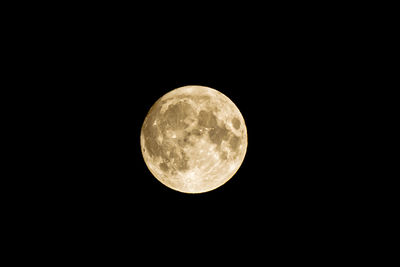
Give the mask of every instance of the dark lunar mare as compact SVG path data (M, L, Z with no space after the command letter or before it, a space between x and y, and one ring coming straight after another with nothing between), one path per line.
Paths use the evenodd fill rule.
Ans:
M184 122L185 118L195 112L189 103L182 101L180 101L174 104L171 104L165 112L161 114L161 109L164 103L156 103L150 111L148 116L143 126L142 130L145 137L145 143L144 145L147 150L150 157L162 159L159 165L160 169L165 172L184 171L189 168L188 162L188 158L185 152L178 145L178 151L176 151L176 147L174 143L170 141L166 135L167 130L177 131L178 130L183 130L189 126ZM188 138L177 140L181 147L188 144ZM158 136L162 136L162 142L158 141ZM153 125L155 121L157 125Z
M240 138L237 136L227 128L226 124L222 120L218 125L218 119L213 111L201 110L198 116L198 127L203 130L208 129L208 135L211 142L217 146L217 151L220 151L220 156L223 160L227 160L227 153L220 150L222 141L229 141L230 147L234 153L234 158L238 155L237 151L240 144ZM237 118L233 118L234 128L240 128L240 122Z
M176 171L184 171L189 169L188 161L188 157L185 153L182 148L188 145L194 145L190 141L190 136L201 137L204 133L208 133L208 137L211 143L215 144L222 160L227 160L227 153L221 150L221 145L222 141L227 141L236 158L238 155L238 148L240 144L240 138L228 129L225 123L218 120L215 114L216 109L208 110L201 110L197 115L190 104L186 101L184 101L185 97L181 96L179 101L170 105L164 113L161 113L161 109L166 100L158 102L151 108L143 126L142 131L145 137L145 141L144 146L147 150L150 157L162 159L159 168L165 172L176 173ZM184 131L184 135L174 142L178 142L179 146L176 146L166 135L167 130L175 131L180 130ZM197 117L197 128L187 131L188 124L184 120L188 117ZM240 128L240 120L236 118L232 118L232 124L235 129ZM203 101L209 101L209 96L201 99ZM162 143L158 140L159 135L163 136Z

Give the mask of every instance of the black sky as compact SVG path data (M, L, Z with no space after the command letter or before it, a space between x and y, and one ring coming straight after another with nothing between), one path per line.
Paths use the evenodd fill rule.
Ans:
M342 111L335 100L346 98L345 67L341 57L341 45L332 40L331 25L316 23L297 16L289 20L270 13L262 24L260 15L252 16L248 23L208 22L201 20L186 27L182 21L166 23L159 19L155 24L126 16L113 16L113 19L90 20L83 22L56 24L47 30L33 34L32 39L38 40L38 49L44 53L32 55L32 68L38 68L32 80L42 82L37 93L51 110L43 108L43 113L52 122L45 138L50 145L44 178L35 183L42 193L34 196L41 201L37 209L63 226L72 235L85 232L96 239L113 239L111 235L127 236L131 240L142 232L154 237L163 246L168 246L167 239L193 237L214 242L215 237L232 240L255 237L263 241L272 239L278 247L288 240L299 242L312 232L318 240L318 233L329 228L333 235L336 230L330 226L342 223L335 215L346 205L345 200L348 196L346 175L336 167L347 163L338 156L339 142L344 133L333 126L337 123L335 116ZM242 166L233 178L223 186L208 193L193 195L176 192L162 185L149 172L142 157L140 147L140 130L146 114L155 101L170 90L186 85L200 85L214 88L226 95L238 106L245 120L248 132L248 150Z
M94 46L83 52L72 53L76 60L68 59L67 72L61 75L66 81L63 92L67 96L61 100L66 106L65 117L72 117L71 139L65 141L75 149L68 152L71 157L66 194L72 191L77 197L72 203L85 214L87 208L97 215L110 213L129 220L141 220L148 216L167 216L174 222L200 216L204 221L220 219L228 224L229 218L255 223L266 220L269 216L290 220L303 216L315 218L333 202L330 198L333 174L326 150L330 149L332 140L326 137L330 130L325 123L328 118L324 107L330 105L329 95L332 91L332 83L326 69L320 63L325 55L306 45L297 44L294 49L290 38L284 40L269 38L261 41L248 39L237 43L227 40L219 41L193 38L177 35L167 39L146 41L138 47L134 45L144 40L131 39L117 44L106 42L98 48ZM243 164L235 176L224 186L207 194L193 195L182 194L165 187L152 177L142 158L139 141L140 129L148 110L157 99L169 91L183 85L200 85L212 87L227 95L240 109L246 122L248 131L248 151Z

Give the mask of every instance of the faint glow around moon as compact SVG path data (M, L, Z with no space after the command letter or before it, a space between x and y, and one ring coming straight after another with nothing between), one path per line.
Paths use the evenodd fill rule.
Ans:
M243 117L236 105L225 95L214 89L202 86L184 86L171 91L164 95L152 106L145 119L142 127L140 140L143 158L151 173L162 183L172 189L186 193L203 193L219 187L228 181L237 171L243 162L247 148L247 131Z

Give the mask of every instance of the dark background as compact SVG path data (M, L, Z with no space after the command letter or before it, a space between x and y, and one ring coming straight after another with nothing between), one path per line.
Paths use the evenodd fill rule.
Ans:
M295 46L299 53L281 44L292 41L267 41L260 43L236 43L226 40L216 45L208 44L206 38L183 38L178 36L173 38L172 48L163 51L164 45L162 41L154 48L136 48L129 43L115 49L115 56L101 50L87 57L86 52L77 52L79 59L67 67L66 84L60 99L65 106L65 118L71 120L62 135L66 145L61 180L56 182L63 197L63 206L72 217L112 226L124 232L137 223L152 233L165 234L179 233L186 237L193 234L199 238L227 231L231 236L304 234L305 229L314 231L326 222L331 226L331 212L336 212L337 203L341 201L334 191L338 182L330 151L334 141L326 108L330 103L332 81L319 62L325 55L317 56L312 48ZM212 87L227 95L240 109L246 121L248 132L248 150L243 164L235 176L225 185L212 192L196 195L183 194L166 188L151 175L142 158L139 140L141 126L149 109L159 97L171 90L184 85L200 85Z
M44 229L52 229L57 240L61 237L90 245L114 243L122 250L131 249L136 242L145 247L169 248L171 239L190 246L194 242L208 242L207 250L218 251L220 246L236 249L254 245L254 239L266 245L257 248L280 252L282 247L293 246L300 250L309 243L312 250L317 250L318 244L341 236L341 230L354 210L348 203L350 186L342 166L350 163L340 157L341 139L346 133L335 126L347 97L349 67L353 63L343 56L349 44L335 37L338 25L324 19L324 11L312 17L284 8L279 13L258 11L243 17L226 11L227 18L220 18L218 12L205 16L200 12L190 16L151 16L138 17L131 14L98 13L92 10L70 14L53 13L38 24L26 26L28 47L26 68L35 73L29 79L35 86L30 93L41 102L36 108L42 112L33 128L40 137L38 161L34 168L40 172L40 178L31 182L33 202L26 204ZM226 95L238 106L245 120L248 132L248 150L242 166L233 178L220 188L204 194L183 194L172 190L159 183L147 169L140 150L140 130L146 114L157 99L171 90L184 85L201 85L214 88Z

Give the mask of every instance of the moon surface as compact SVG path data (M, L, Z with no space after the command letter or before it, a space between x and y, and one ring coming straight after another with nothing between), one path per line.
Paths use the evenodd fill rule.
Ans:
M172 189L186 193L203 193L219 187L228 181L237 171L243 162L247 148L247 131L244 119L238 108L227 96L212 88L201 86L185 86L173 90L164 95L152 106L145 119L142 127L140 139L142 154L146 164L152 174L163 184Z

